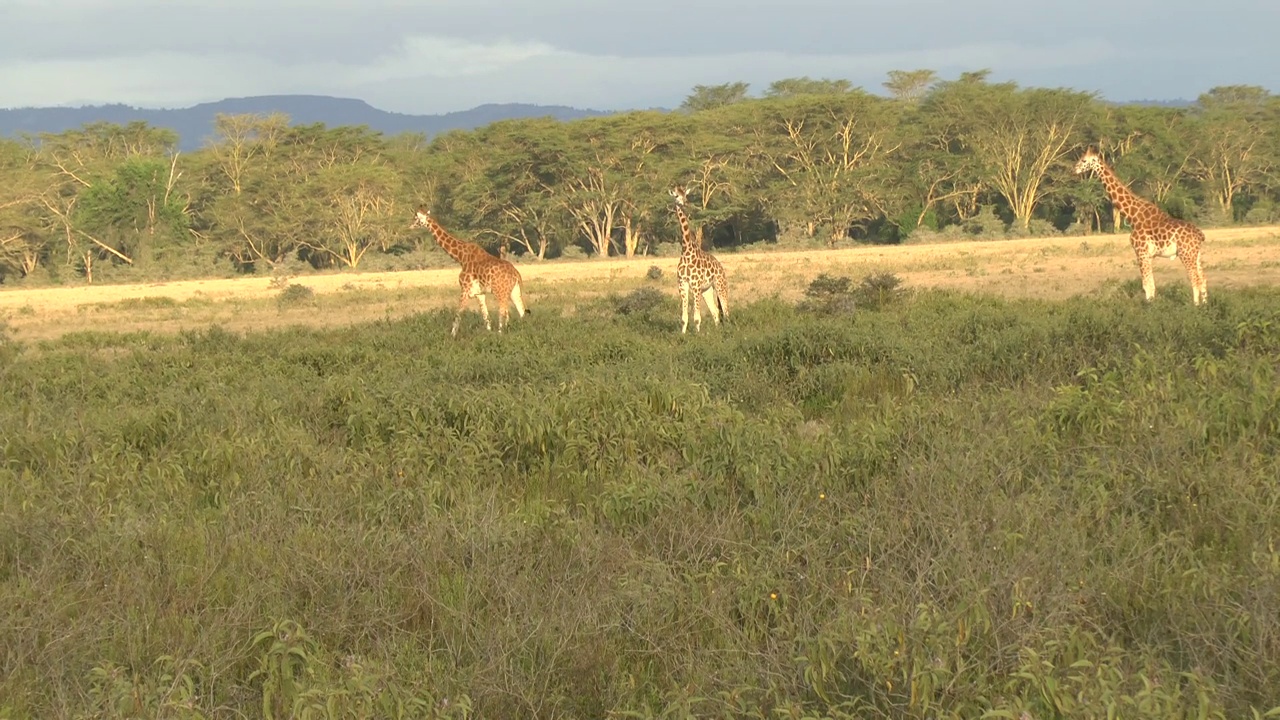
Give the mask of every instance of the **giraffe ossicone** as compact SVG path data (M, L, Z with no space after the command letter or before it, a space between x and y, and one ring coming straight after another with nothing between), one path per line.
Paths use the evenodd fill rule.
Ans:
M1092 173L1101 180L1112 203L1131 225L1130 242L1135 252L1146 300L1151 301L1156 296L1152 264L1153 257L1177 258L1183 265L1190 282L1194 304L1199 305L1207 301L1207 287L1203 271L1201 254L1205 239L1203 231L1191 222L1171 217L1152 202L1136 194L1120 179L1095 148L1088 148L1073 168L1076 174Z
M462 314L469 298L476 298L487 330L492 330L486 299L486 295L493 294L498 302L498 333L502 332L509 320L508 303L513 304L521 318L531 311L525 307L523 300L522 277L513 264L506 260L494 256L476 243L462 241L446 231L425 207L416 212L411 228L428 228L441 248L458 262L461 268L459 276L460 297L451 332L452 336L457 337Z
M687 333L690 300L692 301L695 331L700 332L701 314L697 295L701 295L716 325L720 324L722 317L727 320L729 314L727 309L728 287L726 274L720 261L711 254L702 250L697 239L691 230L690 222L684 208L687 202L687 193L684 187L678 185L669 191L675 201L675 210L682 232L682 252L678 262L676 274L681 298L682 334Z

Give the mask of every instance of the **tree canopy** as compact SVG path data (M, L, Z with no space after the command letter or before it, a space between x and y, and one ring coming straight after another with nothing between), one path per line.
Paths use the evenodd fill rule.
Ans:
M1239 84L1210 88L1190 107L1113 105L1087 92L992 82L986 69L943 81L930 69L891 71L878 95L839 79L784 78L752 98L747 82L695 86L678 111L636 111L564 122L546 118L510 120L426 139L418 135L386 136L366 128L292 124L282 115L221 115L205 148L179 155L173 132L141 123L95 123L63 133L0 142L0 278L10 279L48 272L91 279L95 262L107 267L166 268L175 273L266 271L282 263L305 262L317 267L349 267L434 246L406 225L413 208L428 204L450 229L488 246L543 259L578 251L601 256L658 252L679 239L666 190L676 182L688 186L695 230L716 247L804 236L823 242L894 242L930 232L964 235L997 222L1014 234L1121 229L1097 183L1071 174L1071 162L1085 146L1097 146L1132 188L1173 214L1211 223L1280 221L1280 99L1264 88Z

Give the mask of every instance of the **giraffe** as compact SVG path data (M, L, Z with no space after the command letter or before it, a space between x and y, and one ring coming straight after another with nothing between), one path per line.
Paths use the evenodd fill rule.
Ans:
M508 261L494 256L475 243L462 241L448 233L436 220L428 209L418 209L411 228L428 227L440 246L461 265L459 280L461 294L450 336L457 337L460 321L468 299L472 297L477 298L487 330L492 330L486 299L487 294L493 293L498 299L498 333L502 332L509 319L508 302L512 302L521 318L531 311L525 308L522 297L522 279L518 270Z
M715 323L719 324L722 316L728 320L727 300L728 290L726 275L722 265L713 255L702 250L700 244L691 231L688 217L684 209L687 199L685 187L677 186L669 191L675 200L675 211L682 230L682 252L677 267L677 276L681 295L682 317L682 334L687 332L690 302L692 300L695 332L700 331L701 314L696 293L701 294Z
M1146 300L1151 301L1155 295L1155 285L1152 268L1152 259L1157 256L1171 259L1176 257L1184 266L1191 286L1194 304L1199 305L1207 300L1207 288L1202 266L1201 250L1205 239L1202 231L1190 222L1171 217L1152 202L1136 194L1118 178L1114 171L1094 148L1089 148L1079 160L1074 169L1075 174L1094 173L1101 179L1112 202L1131 225L1130 241L1136 255Z

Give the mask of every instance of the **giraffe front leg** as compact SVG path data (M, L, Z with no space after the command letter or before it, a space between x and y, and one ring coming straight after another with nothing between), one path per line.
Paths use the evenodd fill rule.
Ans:
M486 298L484 294L480 294L476 296L479 304L480 311L485 322L486 330L492 331L492 327L489 312L487 306Z
M688 284L682 282L679 289L681 298L682 320L682 334L686 334L689 320L689 302L691 293L691 289Z
M694 320L695 332L700 332L701 314L700 303L696 294L691 291L692 307L693 316Z
M1138 262L1144 294L1147 301L1152 301L1155 296L1155 283L1153 275L1152 260L1151 256L1144 253L1138 255Z
M451 336L456 338L459 329L462 316L470 294L464 289L461 294L459 304L455 316L451 331Z

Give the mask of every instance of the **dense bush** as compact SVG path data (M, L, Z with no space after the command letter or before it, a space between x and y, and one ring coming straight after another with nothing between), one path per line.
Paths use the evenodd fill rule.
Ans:
M7 343L0 364L0 717L959 717L1245 718L1280 704L1280 372L1280 292L1220 290L1204 309L1172 293L1149 305L1123 298L1012 302L945 292L904 294L875 312L815 315L773 300L737 305L733 323L681 337L669 297L662 324L615 313L558 315L554 306L501 336L480 332L447 341L451 310L342 330L232 334L215 328L171 336L83 333L35 347Z

